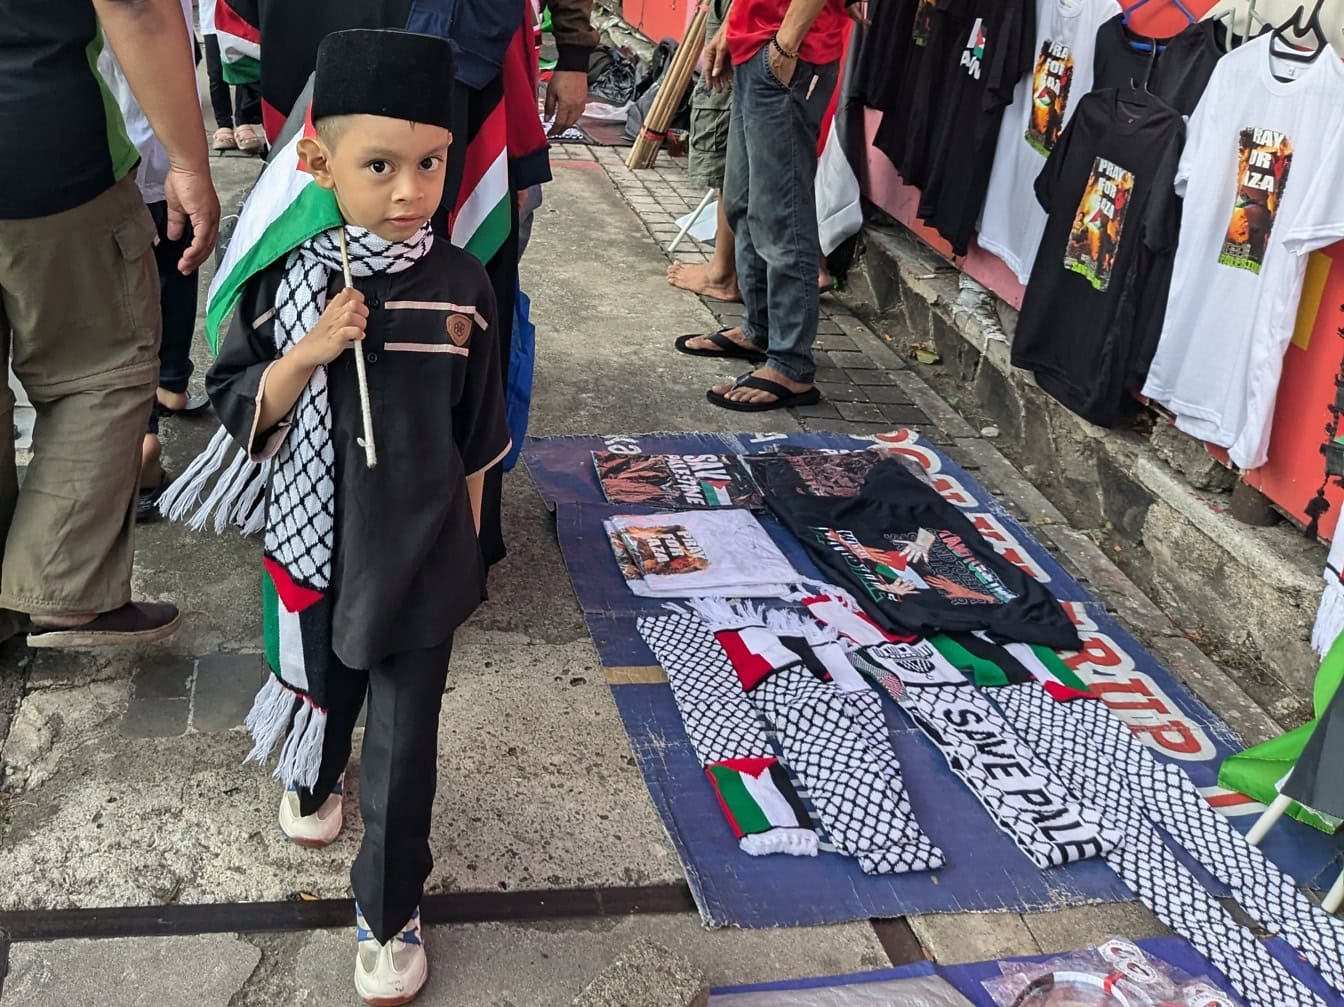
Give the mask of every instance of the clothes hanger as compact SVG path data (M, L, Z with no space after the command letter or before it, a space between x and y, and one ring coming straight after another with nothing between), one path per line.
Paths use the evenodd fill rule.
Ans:
M1275 56L1286 61L1302 63L1313 63L1328 46L1329 40L1321 24L1320 15L1325 0L1317 0L1309 16L1305 5L1299 7L1292 17L1274 29L1272 39L1283 44L1273 51ZM1299 42L1289 38L1290 32L1297 40L1311 36L1315 41L1314 47L1303 47Z
M1189 24L1194 24L1199 20L1185 4L1182 0L1170 0L1176 9L1184 16ZM1123 15L1123 23L1128 26L1134 13L1155 0L1138 0L1138 2L1126 9Z

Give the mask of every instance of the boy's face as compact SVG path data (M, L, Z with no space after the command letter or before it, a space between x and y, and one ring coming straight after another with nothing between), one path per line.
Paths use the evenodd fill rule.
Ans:
M317 138L303 138L299 144L300 161L322 187L333 190L347 223L364 228L391 242L410 239L440 205L445 183L445 163L453 135L445 128L380 116L362 115L342 116L335 122L324 120Z

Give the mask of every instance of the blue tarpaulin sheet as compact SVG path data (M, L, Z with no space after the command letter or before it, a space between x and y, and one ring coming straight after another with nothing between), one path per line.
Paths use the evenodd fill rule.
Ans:
M864 875L853 860L826 852L816 858L750 857L740 852L687 739L670 688L656 673L657 663L637 633L636 618L661 611L661 602L630 594L614 562L601 521L610 514L639 512L639 508L606 503L590 456L593 450L685 454L758 453L782 447L839 450L871 447L874 439L815 433L782 435L669 434L529 439L524 460L542 496L554 511L560 547L645 782L680 857L702 915L711 926L771 927L816 924L934 912L1047 910L1094 902L1131 900L1133 896L1101 861L1042 871L996 828L973 794L950 771L938 752L892 703L886 713L917 819L930 837L947 853L948 865L937 872L879 877ZM965 471L917 435L903 430L884 439L885 446L919 459L945 497L960 507L1000 553L1046 584L1074 617L1086 649L1065 659L1163 760L1177 763L1212 800L1227 799L1215 786L1221 759L1244 747L1235 734L1099 604L1003 506ZM1272 831L1264 850L1294 877L1328 885L1336 872L1337 840L1290 821ZM761 521L801 574L819 576L800 545L768 516ZM1257 806L1248 805L1232 821L1245 831L1253 823ZM1227 889L1207 878L1216 895Z

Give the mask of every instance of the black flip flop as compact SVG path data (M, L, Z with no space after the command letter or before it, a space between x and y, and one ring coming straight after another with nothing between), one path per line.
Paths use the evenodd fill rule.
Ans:
M158 509L159 500L165 491L171 484L172 480L166 471L162 471L160 481L156 486L148 487L142 487L139 491L136 508L136 524L143 524L150 523L158 520L161 516Z
M675 350L687 355L701 357L743 359L751 363L764 363L768 358L765 352L744 347L723 335L729 330L725 328L713 333L691 334L678 337L674 344ZM710 341L720 349L712 350L691 348L688 344L691 340L704 338Z
M734 388L747 388L763 391L777 396L774 401L766 402L736 401L711 389L706 394L709 402L722 408L743 412L762 412L815 404L821 400L820 392L815 387L799 392L794 392L779 383L747 373L734 382Z

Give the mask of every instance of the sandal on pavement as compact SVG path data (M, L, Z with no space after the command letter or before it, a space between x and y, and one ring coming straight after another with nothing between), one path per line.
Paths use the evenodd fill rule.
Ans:
M227 127L221 127L214 132L212 139L212 149L217 152L221 152L229 150L237 149L238 145L235 136L234 129Z
M745 347L728 338L725 334L729 330L725 328L713 333L691 334L678 337L673 345L677 351L690 356L741 359L754 363L764 363L768 358L766 353L758 349ZM707 339L720 349L714 350L690 347L689 342L696 339Z
M27 643L30 648L80 648L154 643L167 638L177 631L182 621L180 611L172 603L130 602L113 611L101 614L85 624L74 626L42 626L34 624L29 631Z
M263 152L266 148L266 141L257 131L256 127L249 125L240 125L235 128L234 135L238 149L249 154L255 154Z
M136 524L142 524L158 520L160 516L158 505L160 499L172 481L166 471L161 470L158 484L151 486L141 486L137 500L136 509Z
M200 415L208 411L212 405L208 395L203 392L192 392L187 394L187 403L182 409L172 409L158 402L156 406L161 416L182 417L192 417Z
M814 387L799 392L795 392L776 382L747 373L735 381L733 388L747 388L766 392L777 397L773 401L763 402L739 401L728 398L726 394L717 393L712 389L706 392L709 403L730 410L744 412L761 412L816 404L820 399L820 392Z

